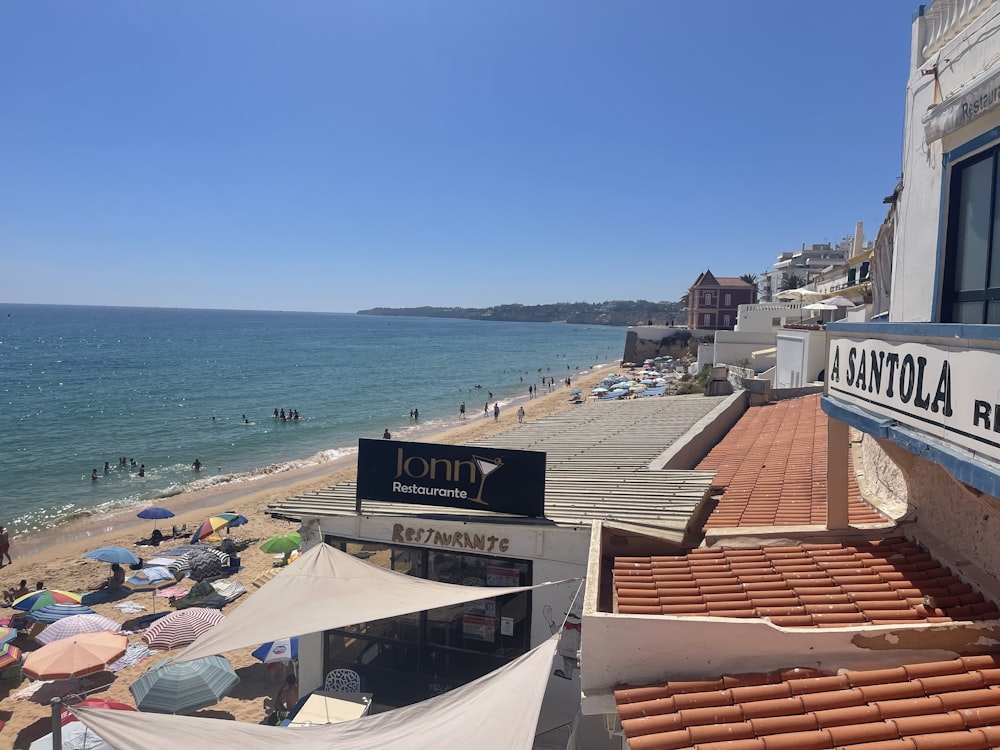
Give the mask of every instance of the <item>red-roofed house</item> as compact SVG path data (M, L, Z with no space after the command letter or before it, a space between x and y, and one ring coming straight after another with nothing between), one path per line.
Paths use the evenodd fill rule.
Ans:
M688 327L692 329L723 330L733 330L736 326L738 307L742 304L754 304L757 300L757 290L755 286L740 278L714 276L710 270L705 270L690 288L688 294Z

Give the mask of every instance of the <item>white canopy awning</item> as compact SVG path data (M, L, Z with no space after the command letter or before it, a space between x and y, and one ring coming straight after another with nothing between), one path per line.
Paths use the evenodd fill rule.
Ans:
M556 635L520 658L464 686L416 704L338 724L303 728L275 727L224 720L88 708L69 708L85 724L117 750L147 750L159 747L206 747L236 750L267 750L278 747L289 750L340 747L355 750L415 750L463 747L479 750L526 750L532 746L541 705L557 644Z
M173 658L172 662L182 662L268 642L281 638L308 634L365 622L523 591L569 581L559 581L515 587L464 586L427 580L392 571L356 558L321 542L306 552L264 585L222 621Z

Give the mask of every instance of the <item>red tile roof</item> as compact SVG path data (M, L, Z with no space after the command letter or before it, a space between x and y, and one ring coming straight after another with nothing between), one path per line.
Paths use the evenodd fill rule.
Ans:
M706 528L754 526L824 525L826 521L827 421L817 394L749 409L729 432L700 463L697 468L718 471L715 484L724 488L724 493L706 524ZM887 518L863 501L854 475L853 464L849 463L848 494L849 524L886 522Z
M854 544L831 543L743 548L701 548L682 556L615 558L613 569L615 611L621 614L692 615L745 618L766 618L781 627L829 627L1000 619L998 607L931 556L915 542L898 537Z
M772 673L726 676L713 680L673 681L650 687L616 689L615 698L630 750L679 750L686 747L701 750L802 750L842 748L857 750L982 750L1000 747L1000 655L961 657L950 661L908 664L891 669L847 671L832 676L814 670L792 669Z

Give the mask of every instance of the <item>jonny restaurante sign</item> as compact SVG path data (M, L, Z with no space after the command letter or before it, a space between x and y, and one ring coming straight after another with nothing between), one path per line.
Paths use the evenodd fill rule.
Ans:
M847 402L981 454L1000 461L1000 363L1000 352L941 347L925 344L897 343L867 339L831 338L826 372L828 396Z
M385 440L360 439L359 447L357 493L359 499L366 499L489 511L530 516L543 516L544 509L545 453Z

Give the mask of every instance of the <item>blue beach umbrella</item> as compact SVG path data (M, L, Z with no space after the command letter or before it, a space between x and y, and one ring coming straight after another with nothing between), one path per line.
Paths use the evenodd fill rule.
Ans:
M188 714L215 704L232 689L239 679L229 662L221 656L210 656L176 664L165 664L170 660L164 659L148 671L129 687L137 707L141 711L171 714Z
M139 558L132 552L125 548L118 546L108 546L99 548L84 555L84 559L93 559L108 563L114 563L131 565L140 563Z
M174 585L176 581L174 573L166 567L158 566L143 568L124 581L124 587L133 592L150 591Z
M263 644L252 652L252 656L264 663L269 663L293 660L298 658L298 637L290 637L288 638L283 638L267 643Z
M570 391L569 390L569 395L573 395L582 394L582 390L578 389L574 389Z
M96 614L96 612L89 607L79 604L68 604L58 603L42 607L32 611L27 617L36 622L50 624L67 617L84 614Z
M138 513L136 517L149 520L159 520L173 517L176 515L166 508L156 507L151 507L143 510Z

